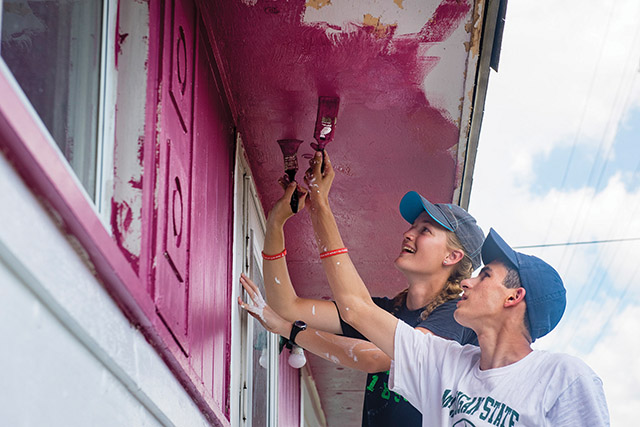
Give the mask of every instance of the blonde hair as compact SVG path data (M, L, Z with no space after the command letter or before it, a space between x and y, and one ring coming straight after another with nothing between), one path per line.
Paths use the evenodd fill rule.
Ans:
M462 292L461 281L470 277L473 271L472 261L465 252L463 257L454 267L446 283L436 297L425 307L420 316L420 320L425 320L437 307L448 301L458 298ZM464 251L463 247L455 233L447 230L447 243L450 249ZM397 312L405 302L408 292L408 288L395 295L393 301L394 312Z

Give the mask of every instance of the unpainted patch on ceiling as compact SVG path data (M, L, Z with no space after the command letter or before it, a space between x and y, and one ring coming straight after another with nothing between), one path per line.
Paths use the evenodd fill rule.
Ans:
M384 24L380 22L380 18L376 18L370 14L365 14L363 18L363 26L366 28L371 29L374 35L379 38L384 38L389 35L394 33L396 28L397 28L397 24Z
M317 10L319 10L324 7L330 5L331 5L331 0L308 0L306 4L306 7L311 7Z
M471 18L469 22L465 24L465 31L470 34L470 39L468 42L464 42L465 52L471 52L475 56L479 55L481 37L482 33L482 28L481 13L484 9L485 5L485 1L478 1L472 11Z
M394 0L394 2L400 9L404 9L403 5L403 1L405 0Z

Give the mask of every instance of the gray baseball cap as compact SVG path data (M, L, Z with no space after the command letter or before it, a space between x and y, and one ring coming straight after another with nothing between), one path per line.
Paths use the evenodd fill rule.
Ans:
M474 270L478 268L481 264L481 250L484 239L484 234L474 218L465 210L457 205L438 203L432 203L415 191L410 191L404 195L400 203L399 209L401 214L406 221L412 224L419 215L425 210L433 220L446 229L455 233L463 247L467 256L471 259Z

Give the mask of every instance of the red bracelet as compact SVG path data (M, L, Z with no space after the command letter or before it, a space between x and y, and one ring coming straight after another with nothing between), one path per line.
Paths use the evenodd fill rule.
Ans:
M264 260L269 260L269 261L278 259L283 257L287 254L286 247L283 251L275 255L267 255L263 252L262 251L262 256Z
M348 253L348 249L345 247L346 248L342 248L328 251L320 253L320 259L322 259L336 255Z

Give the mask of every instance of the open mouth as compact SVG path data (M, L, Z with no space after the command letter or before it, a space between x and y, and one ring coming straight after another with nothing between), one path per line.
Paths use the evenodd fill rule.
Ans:
M408 246L403 246L402 248L402 252L405 253L409 253L414 254L416 252L415 249L412 248Z

